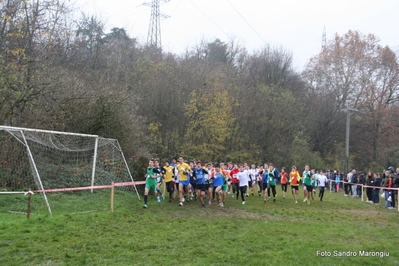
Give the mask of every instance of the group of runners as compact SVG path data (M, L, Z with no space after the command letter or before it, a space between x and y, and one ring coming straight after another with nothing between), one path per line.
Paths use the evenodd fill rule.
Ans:
M147 208L148 198L149 193L153 191L157 197L158 202L165 200L165 193L162 192L162 185L164 181L168 196L168 201L171 202L178 197L179 207L191 200L199 200L203 208L217 201L218 206L223 208L226 200L227 194L238 200L241 196L242 205L246 203L246 198L250 193L253 195L257 193L259 197L263 197L265 203L272 199L276 203L277 196L277 192L276 188L277 184L281 185L282 198L286 199L287 188L290 184L294 202L298 204L298 196L300 184L302 183L304 195L303 202L310 204L311 200L314 200L316 193L316 187L319 187L319 200L322 201L326 184L328 180L324 172L320 170L316 176L314 169L309 169L309 165L305 165L302 175L294 164L288 173L283 166L280 171L271 163L260 165L257 168L255 164L249 165L246 163L241 164L225 163L216 163L196 161L190 161L188 164L181 155L178 159L172 159L172 161L165 161L163 166L160 165L159 159L150 159L147 169L143 208Z

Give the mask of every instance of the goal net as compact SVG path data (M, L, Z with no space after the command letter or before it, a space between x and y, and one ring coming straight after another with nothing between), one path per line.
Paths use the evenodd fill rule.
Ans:
M50 195L57 194L54 199L55 204L61 208L69 208L70 210L83 211L79 206L86 202L91 208L101 209L109 207L109 191L117 183L118 192L128 194L134 191L139 199L140 198L132 176L118 141L114 139L104 138L94 135L72 133L12 127L0 126L0 196L4 198L0 206L0 211L12 211L19 212L26 207L26 202L23 198L27 191L31 191L42 196L41 206L45 206L50 214L52 214ZM83 196L80 200L75 202L72 196L66 199L65 195ZM34 202L32 208L41 204ZM52 193L54 192L67 192L65 193ZM37 199L37 195L31 198Z

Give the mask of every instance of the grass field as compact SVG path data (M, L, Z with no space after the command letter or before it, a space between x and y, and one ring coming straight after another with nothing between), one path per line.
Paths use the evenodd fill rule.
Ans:
M399 265L399 211L385 209L382 202L377 206L346 197L341 193L326 192L323 202L315 200L309 205L300 202L295 205L290 194L284 201L278 194L278 201L265 203L257 195L248 197L245 205L228 195L225 208L219 209L215 203L212 207L201 208L199 202L190 202L179 208L177 202L157 202L154 196L149 197L149 209L143 209L135 194L117 193L115 197L115 209L113 213L108 210L109 202L104 202L95 207L102 193L70 194L59 193L51 199L51 203L57 211L50 217L45 209L35 209L36 201L32 203L33 212L29 221L24 215L7 213L4 207L0 209L0 265L347 265ZM96 212L71 212L72 207L89 202L89 198L94 198L90 204ZM383 252L381 257L376 254L367 254L362 252Z

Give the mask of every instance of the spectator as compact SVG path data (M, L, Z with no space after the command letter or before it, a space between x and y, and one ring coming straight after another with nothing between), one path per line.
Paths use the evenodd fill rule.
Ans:
M381 187L382 186L384 190L385 208L392 209L393 209L389 198L390 196L390 189L388 188L391 188L392 184L390 176L391 175L389 170L386 170L384 173Z
M327 188L330 189L330 187L333 177L333 173L330 169L329 171L328 169L327 174L326 176L328 180L327 184Z
M398 189L399 187L399 166L396 170L394 182L393 180L393 188L394 188ZM392 199L393 203L394 202L398 200L398 190L394 190L393 192L394 196ZM399 202L398 203L399 205Z
M340 188L340 184L341 178L339 171L338 171L335 176L335 192L339 192Z
M379 204L379 200L380 194L379 196L381 184L382 181L379 172L378 174L374 174L374 180L373 197L373 202L376 206L377 205Z
M358 177L357 194L358 197L361 197L363 193L363 186L361 185L365 185L366 181L366 179L364 173L362 172Z
M331 182L329 182L331 186L331 190L332 190L336 191L336 181L335 183L336 179L335 181L337 175L337 171L335 169L331 175L331 178L328 180Z
M353 184L351 184L352 186L351 185L352 192L352 198L356 198L357 192L357 185L356 185L358 182L358 177L356 173L356 169L352 170L352 177L350 182Z
M353 174L352 171L348 173L347 172L346 179L343 181L347 182L349 182L344 184L344 190L345 196L349 196L348 195L351 190L351 185L349 184L351 182Z
M388 168L389 170L389 182L388 186L389 188L394 188L394 184L396 176L395 173L395 171L392 166ZM391 204L392 209L395 209L395 190L390 189L392 190L389 191L389 196L388 200L392 203Z
M371 171L370 170L367 174L366 179L366 185L371 187L367 187L366 189L367 201L365 202L369 203L373 203L372 197L373 193L373 189L372 186L374 186L374 173Z

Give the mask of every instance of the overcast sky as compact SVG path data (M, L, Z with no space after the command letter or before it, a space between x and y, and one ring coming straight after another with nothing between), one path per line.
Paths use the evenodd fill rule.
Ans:
M356 30L365 34L372 33L381 39L380 44L389 46L395 51L399 51L399 37L398 33L399 19L399 0L175 0L161 1L161 13L169 17L161 19L161 35L163 49L177 54L183 53L186 49L194 46L204 39L211 42L218 38L227 43L233 39L246 47L249 52L259 50L267 44L274 46L280 46L293 54L294 66L298 71L302 70L308 59L320 52L324 26L326 30L327 41L337 33L341 36L349 30ZM151 8L142 3L151 3L152 0L75 0L75 6L87 14L95 15L106 23L106 33L113 27L125 28L130 37L136 37L142 45L146 42L148 33L151 12Z

